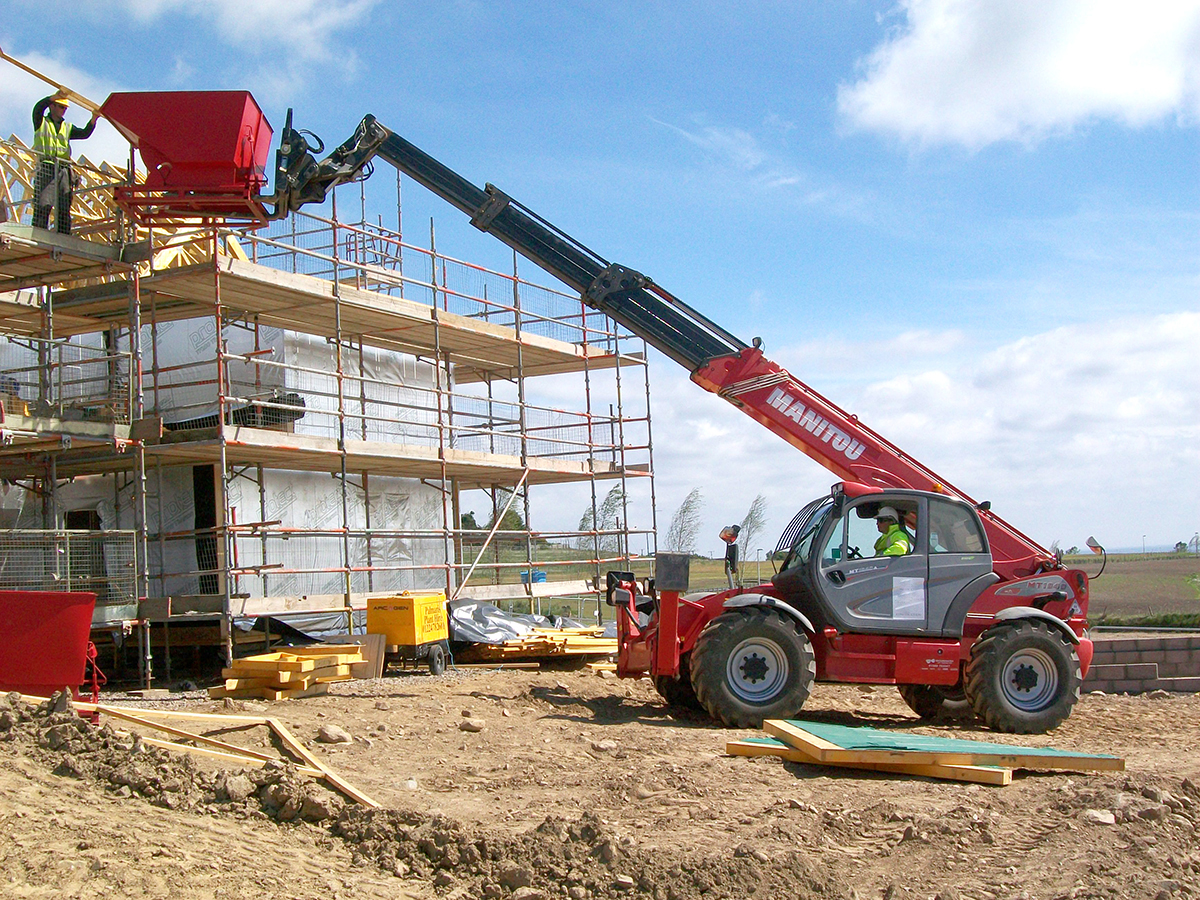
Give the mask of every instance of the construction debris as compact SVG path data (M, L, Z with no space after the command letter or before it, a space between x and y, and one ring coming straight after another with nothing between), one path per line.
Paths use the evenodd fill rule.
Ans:
M763 723L764 737L726 742L726 753L738 756L777 756L793 762L889 772L1001 786L1011 783L1012 769L1046 769L1076 771L1124 771L1124 759L1112 755L1077 753L1047 748L1033 748L797 720L768 720Z
M528 635L492 644L473 644L459 655L464 661L504 661L516 659L538 659L580 656L602 656L617 654L617 639L604 636L604 629L580 627L559 629L535 628Z
M312 755L281 722L275 718L176 711L75 702L62 692L46 698L13 694L3 697L13 723L47 717L51 724L63 726L53 734L59 735L64 748L83 759L92 745L108 747L113 741L127 742L130 750L140 745L191 755L199 755L250 768L265 769L274 774L262 780L264 803L284 809L281 818L289 819L299 813L307 798L303 791L289 790L288 805L270 794L270 786L280 782L279 773L294 773L319 779L353 801L375 809L379 803L352 785ZM264 726L270 729L293 761L164 724L163 718L220 723L220 728ZM80 712L100 714L171 735L175 742L114 731L107 725L97 728L79 716ZM53 744L53 738L47 738L47 745Z
M222 670L225 685L210 688L208 694L211 699L264 699L274 701L326 694L329 684L353 679L353 668L368 662L359 644L342 645L314 645L242 658L234 661L233 665Z

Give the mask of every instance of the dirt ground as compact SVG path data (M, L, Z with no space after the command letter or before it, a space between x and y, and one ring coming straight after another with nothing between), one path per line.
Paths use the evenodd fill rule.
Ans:
M750 733L717 729L698 715L666 707L647 681L626 682L588 670L469 670L437 677L413 674L337 685L330 696L278 703L238 703L226 711L276 716L335 770L385 806L374 811L343 801L283 767L228 773L212 762L150 749L112 720L97 730L73 716L0 699L0 897L71 897L476 898L624 897L687 900L703 897L989 900L1194 897L1200 894L1200 695L1084 696L1068 721L1050 736L998 736L971 722L919 723L893 689L817 685L804 714L825 721L1123 755L1128 771L1114 774L1019 773L1008 787L989 787L724 756L724 741ZM270 749L266 728L211 730L230 743ZM228 708L193 693L141 706L220 711ZM327 745L314 740L321 725L339 725L353 742Z

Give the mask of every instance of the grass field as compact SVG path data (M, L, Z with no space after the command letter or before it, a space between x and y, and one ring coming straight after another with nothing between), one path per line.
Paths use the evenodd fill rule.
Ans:
M1102 577L1092 580L1089 619L1100 621L1106 618L1120 618L1174 615L1190 615L1200 620L1200 558L1193 554L1127 554L1110 556ZM1064 561L1093 575L1099 571L1100 559L1090 556L1070 557Z

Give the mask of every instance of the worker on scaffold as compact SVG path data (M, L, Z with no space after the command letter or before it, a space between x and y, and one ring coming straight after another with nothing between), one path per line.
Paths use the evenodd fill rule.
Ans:
M82 128L67 123L64 117L69 104L65 93L61 91L39 101L33 108L32 115L34 130L33 149L38 158L33 193L34 207L33 226L44 229L48 228L51 210L55 209L56 230L64 235L71 232L71 216L70 209L75 182L70 160L70 141L86 139L93 133L99 113L94 111L88 124Z

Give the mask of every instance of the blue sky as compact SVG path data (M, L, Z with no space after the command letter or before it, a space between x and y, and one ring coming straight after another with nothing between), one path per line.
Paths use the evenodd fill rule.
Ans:
M744 339L760 334L774 359L1045 544L1080 545L1090 533L1110 547L1174 544L1200 528L1200 0L1134 5L1106 0L934 0L722 3L386 3L373 0L22 2L0 2L0 47L97 98L122 89L250 89L278 128L289 105L303 124L336 143L368 112L472 180L493 182L610 259L635 266ZM719 526L740 519L756 493L767 495L772 537L805 500L827 489L832 476L688 381L683 371L660 358L652 366L660 525L693 486L706 496L704 549L715 549ZM414 186L405 193L406 226L436 214L441 249L481 262L502 264L506 253ZM16 69L0 73L0 129L29 137L28 106L44 91ZM83 152L123 159L122 142L104 125ZM388 210L387 179L376 177L372 190Z

